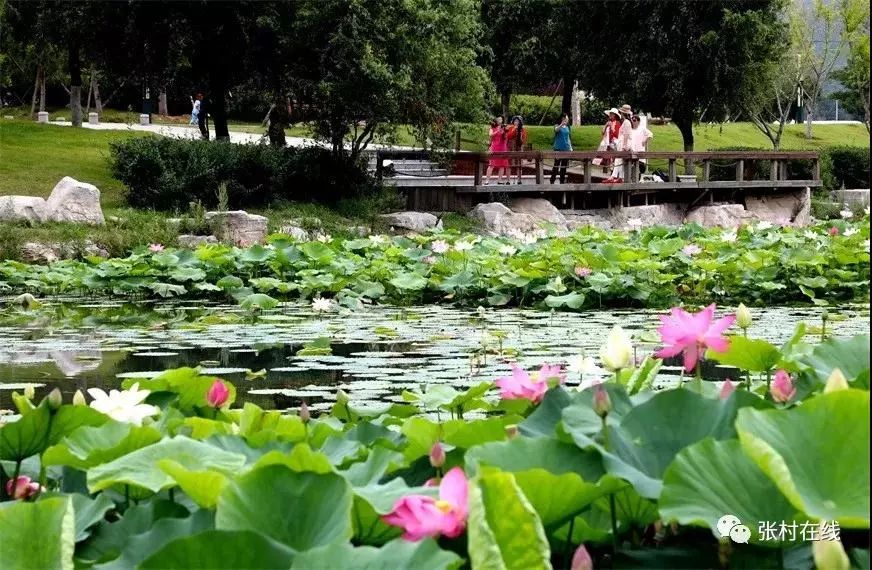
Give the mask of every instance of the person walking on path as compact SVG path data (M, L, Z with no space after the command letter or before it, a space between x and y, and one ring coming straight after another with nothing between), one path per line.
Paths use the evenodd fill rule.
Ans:
M569 118L567 114L563 113L558 124L554 128L555 134L553 146L553 150L563 152L572 152L572 148L570 136L571 132L569 124ZM561 185L565 182L568 159L562 159L558 158L555 161L551 174L550 183L554 184L559 170L560 181Z
M198 124L202 139L209 140L209 133L207 120L208 116L209 106L208 100L204 98L203 93L198 93L197 98L200 102L198 117Z
M496 116L492 122L489 132L490 143L489 152L507 152L508 149L507 144L506 130L502 116ZM497 172L497 184L501 184L502 177L506 176L506 184L509 184L509 176L507 172L509 164L508 158L492 158L489 162L486 173L485 185L489 185L491 174L495 168Z
M514 117L506 132L506 136L508 143L508 149L513 152L522 152L527 142L527 131L524 126L522 117L519 115ZM509 173L509 183L511 183L511 179L514 173L514 169L517 168L517 184L521 185L523 167L520 159L512 159L512 164Z
M191 98L192 107L191 118L188 125L198 124L199 118L198 120L201 105L202 95L198 93L195 98Z

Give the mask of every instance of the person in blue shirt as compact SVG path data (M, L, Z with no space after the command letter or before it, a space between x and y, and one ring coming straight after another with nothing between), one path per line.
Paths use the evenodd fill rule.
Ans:
M561 115L560 123L554 127L555 134L553 148L556 151L565 151L572 152L572 147L570 137L569 116L565 113ZM551 184L554 184L559 170L560 182L562 185L565 181L566 171L568 164L568 159L561 159L557 158L551 173Z

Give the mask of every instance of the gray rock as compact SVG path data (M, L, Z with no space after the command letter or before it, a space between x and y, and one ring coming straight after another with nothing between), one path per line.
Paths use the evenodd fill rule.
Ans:
M359 237L367 237L372 233L370 228L366 226L352 226L348 228L348 231L351 235ZM438 225L437 223L437 228L441 223L441 219Z
M202 245L217 244L218 242L217 238L212 235L202 236L204 235L178 235L177 242L180 248L184 248L195 249Z
M868 206L870 203L870 189L846 189L838 192L837 195L841 198L841 202L850 206Z
M253 214L240 210L236 211L220 212L214 211L205 213L205 220L210 223L214 235L220 240L241 247L247 247L262 242L267 234L267 217Z
M803 227L811 224L811 193L809 187L804 190L782 194L768 195L756 197L746 197L745 204L749 217L762 221L768 221L778 225L788 225Z
M536 220L530 214L521 214L513 212L503 204L498 202L477 204L467 215L477 221L488 234L495 235L517 236L532 232L537 229Z
M401 230L407 230L415 232L422 232L428 229L435 228L439 219L432 214L424 212L408 211L380 215L381 218L394 229Z
M45 200L41 197L21 196L2 196L0 199L0 221L18 221L41 222L46 219L47 211L47 205Z
M567 225L565 216L548 200L541 198L519 198L510 202L509 208L512 212L520 214L527 214L531 216L536 220L553 224L559 229L566 229Z
M64 177L54 188L46 203L47 213L46 219L51 221L81 223L97 225L104 224L105 220L100 204L100 191L94 185L77 181L70 177Z
M612 229L612 223L603 217L598 215L580 215L567 219L567 226L570 231L574 231L580 229L591 226L606 230Z
M279 229L279 233L288 235L288 236L297 241L309 241L310 239L309 232L302 228L295 225L284 225Z
M22 260L31 263L51 263L63 259L74 259L86 256L94 256L108 258L110 252L89 240L84 241L86 242L80 244L74 243L56 243L28 242L22 245L21 250L21 254Z
M733 228L741 225L749 220L750 215L741 204L721 204L717 205L707 205L696 208L687 216L687 221L691 223L696 223L704 227L714 227Z

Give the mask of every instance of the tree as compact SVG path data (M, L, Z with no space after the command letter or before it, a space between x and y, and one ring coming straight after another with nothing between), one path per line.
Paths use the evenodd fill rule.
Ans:
M869 4L865 1L855 0L843 0L840 4L840 12L843 30L847 30L846 39L848 50L847 62L845 67L833 73L833 78L840 82L845 89L833 95L840 101L850 113L861 116L868 132L870 128L870 12Z
M592 47L584 51L580 67L585 73L580 79L582 88L599 98L630 103L647 111L670 117L681 132L685 151L694 149L693 125L703 116L710 120L722 120L740 109L748 92L760 79L761 63L778 58L786 31L779 15L782 3L777 0L726 0L706 2L677 0L669 2L592 2L580 3L588 13L586 18L573 19L581 25L576 33L585 44ZM692 171L692 164L686 164L688 171Z
M330 143L334 154L344 158L346 139L351 143L350 158L355 160L375 136L391 136L399 123L411 125L419 141L447 145L452 135L451 126L457 119L478 120L484 114L486 97L492 90L485 71L476 62L480 52L480 28L473 0L457 0L452 2L388 0L373 2L365 0L298 0L293 24L288 31L291 55L288 73L293 91L298 94L298 101L307 106L316 136Z

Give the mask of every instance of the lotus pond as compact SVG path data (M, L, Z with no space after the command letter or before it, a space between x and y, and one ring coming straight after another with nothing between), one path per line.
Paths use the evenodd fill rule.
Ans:
M869 555L869 308L866 304L827 308L705 309L697 312L609 311L577 313L423 307L350 309L288 303L253 312L238 305L101 301L57 297L38 303L18 298L2 312L2 399L14 412L0 418L0 462L4 501L0 502L0 567L7 568L619 568L866 568Z

